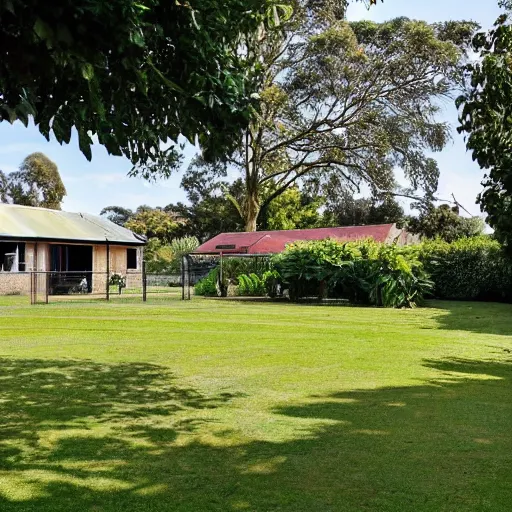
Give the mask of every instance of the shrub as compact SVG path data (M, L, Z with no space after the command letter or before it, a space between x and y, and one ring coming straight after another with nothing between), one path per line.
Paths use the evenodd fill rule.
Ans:
M116 285L120 288L125 288L126 286L126 277L119 273L111 273L109 281L109 285Z
M242 274L238 276L238 295L245 296L260 296L265 295L265 291L266 292L263 279L254 273L248 274Z
M194 291L195 295L202 296L217 296L217 284L219 268L215 268L210 271L207 276L202 279L195 284Z
M261 296L266 294L266 279L270 279L275 276L270 269L271 263L269 258L230 258L223 259L222 266L222 283L220 283L220 267L217 267L213 270L204 278L195 285L195 295L214 296L220 293L223 297L227 295L229 285L237 286L239 295ZM267 286L272 287L271 282Z
M170 245L170 250L172 254L172 258L166 272L173 273L179 273L181 270L182 257L187 254L191 253L200 245L199 241L196 237L190 236L185 236L185 237L173 239Z
M276 269L265 271L262 277L263 284L265 291L266 295L272 298L276 297L281 293L282 289L282 278Z
M222 267L223 269L223 274L230 283L235 285L239 285L239 275L245 275L254 274L261 276L267 271L271 269L271 262L269 258L256 257L252 258L243 258L229 257L223 259Z
M350 242L342 242L329 240L301 242L288 246L284 253L275 257L274 263L283 279L289 286L290 296L292 300L308 296L346 298L356 303L392 307L412 307L422 302L424 296L432 286L420 260L418 248L379 244L372 241Z
M461 239L449 244L440 240L425 242L421 245L420 258L435 284L431 294L439 299L512 301L512 261L505 255L499 242L487 236L480 237Z

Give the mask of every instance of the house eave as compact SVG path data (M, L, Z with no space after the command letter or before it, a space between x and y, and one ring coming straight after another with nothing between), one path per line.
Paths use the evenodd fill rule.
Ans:
M80 239L56 238L32 237L21 236L0 234L0 241L23 242L36 243L40 242L45 243L74 244L89 245L106 245L129 246L133 246L137 247L146 245L146 242L136 240L132 241L106 240Z

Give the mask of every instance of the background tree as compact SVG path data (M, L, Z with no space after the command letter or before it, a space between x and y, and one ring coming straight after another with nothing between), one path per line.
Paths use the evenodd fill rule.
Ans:
M221 162L209 163L200 157L195 157L182 179L181 186L186 193L189 204L170 204L164 209L177 215L184 220L180 235L196 236L203 242L223 232L235 232L243 230L242 212L238 208L244 197L245 187L241 178L229 183L227 164ZM268 209L261 215L261 229L277 230L282 229L296 229L314 227L320 222L321 216L319 209L323 202L319 197L301 192L298 187L292 187L270 205ZM265 194L273 193L270 188Z
M396 223L397 225L402 226L405 218L404 211L398 202L392 196L386 196L382 198L372 197L355 198L350 190L343 189L339 191L333 189L327 197L324 213L323 224L331 226L351 226Z
M109 206L101 209L100 215L105 217L112 222L120 226L124 226L130 219L134 214L132 210L119 206Z
M124 226L134 232L145 236L149 239L156 238L164 245L168 244L178 235L181 222L174 214L168 212L161 208L153 208L143 205L138 208L133 216L126 222Z
M60 176L57 165L45 155L42 153L33 153L26 157L20 166L19 170L6 175L1 173L0 178L0 199L4 202L21 205L61 210L61 202L66 194L66 190Z
M228 172L226 164L221 162L208 163L202 157L195 157L182 178L181 185L187 196L188 204L180 203L168 205L165 210L173 213L184 220L181 227L180 236L196 236L200 241L204 242L222 232L234 232L239 231L243 228L242 220L235 206L227 197L240 198L243 193L243 184L239 181L229 184L228 177Z
M460 111L460 132L468 134L467 147L473 154L473 158L486 172L483 183L484 189L477 199L481 207L487 215L486 222L495 229L495 234L512 255L512 27L510 15L512 0L499 2L507 12L498 19L493 29L486 33L480 33L473 39L473 48L481 57L468 66L468 84L466 92L456 101Z
M332 226L357 226L369 224L368 218L372 203L371 198L354 198L353 194L347 190L340 194L335 201L328 201L324 215L324 224Z
M452 242L463 237L471 237L478 236L483 234L485 225L483 220L478 217L467 218L460 216L458 207L452 207L449 205L442 205L438 207L430 206L422 210L418 217L408 217L407 224L408 229L411 233L418 234L426 238L441 238L448 242Z
M7 176L4 172L0 170L0 202L3 203L7 203L9 198L8 197L8 181Z
M372 205L370 209L370 214L368 220L368 224L385 224L394 223L400 227L404 225L405 219L404 210L394 197L387 195L382 198L374 198Z
M211 196L200 200L193 204L186 204L182 203L172 204L167 207L177 214L183 219L183 223L180 227L179 232L180 236L196 236L202 243L223 232L237 232L243 230L243 225L237 210L229 200L222 196Z
M284 192L273 201L269 203L267 208L260 213L260 228L266 230L274 230L305 229L319 227L322 222L322 216L320 209L324 202L322 198L309 195L301 191L298 186L292 186ZM267 191L268 195L273 191Z

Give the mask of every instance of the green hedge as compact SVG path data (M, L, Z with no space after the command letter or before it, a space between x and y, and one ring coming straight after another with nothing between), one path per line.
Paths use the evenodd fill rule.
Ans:
M455 300L512 301L512 264L510 260L502 251L501 244L487 236L462 239L449 243L439 240L424 242L421 246L420 258L434 283L432 294L435 298Z
M305 297L319 297L344 298L356 303L389 307L412 307L422 302L425 295L431 288L431 284L419 258L420 247L402 247L380 244L371 241L351 242L342 242L329 240L301 242L290 245L284 252L274 258L274 265L289 288L290 298L294 300Z

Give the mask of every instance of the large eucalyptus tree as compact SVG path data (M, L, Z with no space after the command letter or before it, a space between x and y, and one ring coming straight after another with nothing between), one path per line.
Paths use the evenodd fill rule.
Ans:
M426 153L442 150L450 137L449 127L438 118L442 102L450 100L461 84L462 66L466 61L466 53L475 25L469 22L449 22L430 25L425 22L399 18L382 24L366 21L350 23L345 19L343 3L327 0L319 1L295 0L294 15L276 31L262 33L247 45L262 64L259 86L260 113L240 135L237 148L225 158L228 164L239 171L245 185L245 196L238 206L248 231L257 230L259 217L273 200L294 184L307 182L317 187L338 185L340 181L354 188L367 183L375 193L394 192L396 188L395 171L399 168L410 182L408 193L431 196L436 192L439 172L436 162Z

